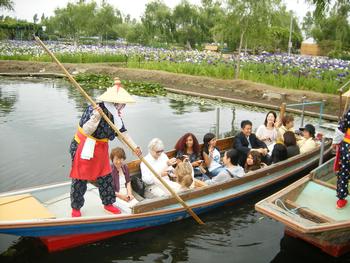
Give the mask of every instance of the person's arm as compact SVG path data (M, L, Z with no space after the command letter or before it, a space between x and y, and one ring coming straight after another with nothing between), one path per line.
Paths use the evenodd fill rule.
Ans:
M144 163L141 163L140 167L141 169L142 180L145 184L150 185L154 184L154 177L150 170L146 166Z
M344 133L342 132L338 129L336 129L333 137L332 144L339 144L343 141L344 137Z
M238 166L238 167L235 171L234 176L237 177L241 178L242 177L245 175L244 169L240 166Z
M137 145L130 136L127 131L123 132L122 133L122 134L126 140L127 141L129 142L131 146L135 149L134 153L138 156L141 156L142 154L141 148L138 146ZM125 142L123 140L123 143L127 146Z
M209 167L212 160L208 154L203 151L203 154L204 162L207 168L208 167Z
M209 185L219 183L229 180L232 177L226 172L222 172L220 173L216 176L211 179L204 181Z
M267 150L267 145L261 140L255 136L254 135L255 142L257 146L257 148L264 148L262 149L266 148Z
M116 197L122 200L127 201L128 201L128 196L120 193L119 192L115 192Z
M129 182L127 183L127 187L128 201L129 201L135 198L134 197L132 194L131 182Z
M85 134L91 135L92 134L95 132L98 126L101 119L101 115L99 112L101 109L98 105L92 112L89 120L84 124L83 124L82 128Z
M265 140L266 138L263 134L263 126L261 126L263 125L259 126L256 132L256 137L261 140Z

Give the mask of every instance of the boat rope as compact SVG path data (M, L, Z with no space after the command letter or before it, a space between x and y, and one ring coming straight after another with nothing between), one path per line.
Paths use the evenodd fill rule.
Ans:
M292 214L297 215L298 215L298 212L297 211L302 208L307 208L302 206L291 209L287 208L283 201L280 199L276 199L274 203L276 204L274 205L281 207L281 205L283 209Z

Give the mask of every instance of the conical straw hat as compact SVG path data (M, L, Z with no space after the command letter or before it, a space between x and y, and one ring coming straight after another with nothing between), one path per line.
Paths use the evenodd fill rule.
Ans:
M123 88L121 87L121 83L118 77L113 80L115 81L115 85L114 86L109 88L101 95L97 98L97 100L106 102L117 103L134 103L136 102L134 98Z

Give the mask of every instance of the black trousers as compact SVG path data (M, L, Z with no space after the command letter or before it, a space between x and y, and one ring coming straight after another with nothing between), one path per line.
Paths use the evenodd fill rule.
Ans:
M99 177L98 176L97 181L99 190L99 194L103 205L108 205L113 204L116 200L115 191L114 193L113 184L113 179L111 174L108 174L110 175ZM87 182L89 181L77 179L72 179L71 190L70 194L71 200L71 208L79 210L84 204L84 195L87 189Z
M337 175L337 197L340 199L345 199L348 195L348 183L350 171L350 144L347 143L343 141L340 146L340 169Z

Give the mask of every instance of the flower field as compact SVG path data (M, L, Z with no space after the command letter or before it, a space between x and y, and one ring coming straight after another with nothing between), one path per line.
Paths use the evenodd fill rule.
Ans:
M127 67L160 70L171 72L227 79L232 79L234 74L235 56L194 50L192 51L163 49L132 45L124 45L120 44L113 46L81 45L77 46L55 42L46 42L49 49L54 52L61 62L74 63L120 62ZM323 57L312 57L296 55L288 56L284 54L273 54L265 53L260 55L242 55L241 62L240 78L284 88L301 89L311 90L325 93L336 94L339 87L350 78L350 62L342 60ZM35 42L28 41L0 41L0 60L52 61Z

